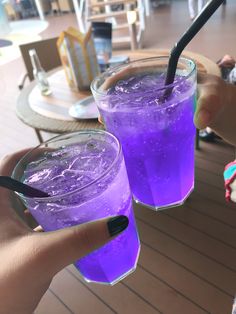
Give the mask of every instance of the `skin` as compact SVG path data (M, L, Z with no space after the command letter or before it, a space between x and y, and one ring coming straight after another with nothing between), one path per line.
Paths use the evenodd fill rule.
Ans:
M218 63L219 67L234 67L235 63L235 59L231 56L229 55L225 55Z
M11 206L10 197L11 193L4 188L0 188L0 255L1 259L0 276L0 314L13 314L11 313L23 314L33 313L40 300L48 288L55 274L68 265L72 263L76 260L108 242L111 238L108 231L107 224L108 219L103 219L98 221L53 232L36 232L32 230L20 219ZM13 169L17 162L28 150L24 150L7 157L0 161L0 175L11 175Z
M198 129L203 129L209 127L226 141L236 147L236 123L235 119L236 115L236 86L231 84L226 83L225 81L218 77L211 75L203 74L199 74L198 79L198 104L197 109L195 113L194 122Z

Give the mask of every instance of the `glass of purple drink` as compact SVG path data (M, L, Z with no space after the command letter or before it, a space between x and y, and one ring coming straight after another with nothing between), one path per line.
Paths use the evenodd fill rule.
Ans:
M91 88L107 130L115 135L121 142L130 184L134 200L156 210L183 204L194 188L194 148L195 128L193 122L193 117L195 106L196 76L196 65L191 59L179 58L175 80L173 84L166 86L164 85L169 57L156 57L131 62L127 64L112 68L96 78L92 83Z
M139 254L140 246L132 205L132 199L123 156L119 141L110 133L100 130L86 130L58 136L38 146L22 158L14 170L13 177L41 190L49 193L50 197L42 198L31 198L20 196L33 216L45 231L51 231L111 216L124 215L129 218L129 225L126 230L101 248L75 262L77 268L86 281L113 285L135 270Z

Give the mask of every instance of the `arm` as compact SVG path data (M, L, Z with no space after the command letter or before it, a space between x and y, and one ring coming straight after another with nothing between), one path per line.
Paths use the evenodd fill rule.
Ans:
M196 111L194 121L197 128L202 129L207 127L211 127L215 132L228 142L235 146L236 146L236 86L228 83L217 77L212 75L200 74L198 78L198 91L199 93L197 110Z

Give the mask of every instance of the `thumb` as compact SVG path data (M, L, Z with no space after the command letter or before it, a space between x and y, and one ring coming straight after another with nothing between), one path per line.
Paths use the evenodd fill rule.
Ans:
M127 228L129 222L126 216L121 215L100 220L52 232L41 233L36 235L37 239L37 248L38 253L37 260L37 264L43 265L44 274L48 273L49 276L54 276L55 274L66 266L72 263L96 249L100 247Z
M211 120L213 115L211 111L209 110L208 105L208 101L207 97L202 96L202 97L198 99L198 108L195 113L194 118L194 123L196 127L197 128L201 130L209 126Z
M216 117L220 115L222 107L226 100L227 90L227 85L223 80L218 77L211 75L206 75L200 74L202 75L198 75L198 95L197 108L194 117L194 122L197 128L200 129L206 128L207 126L211 127L211 123L216 119Z

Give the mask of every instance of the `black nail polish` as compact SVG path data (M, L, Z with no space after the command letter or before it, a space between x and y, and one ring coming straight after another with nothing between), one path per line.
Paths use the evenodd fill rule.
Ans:
M123 215L119 215L121 216L112 217L111 220L110 218L107 224L109 233L111 237L112 237L120 233L128 227L129 221L127 217Z

